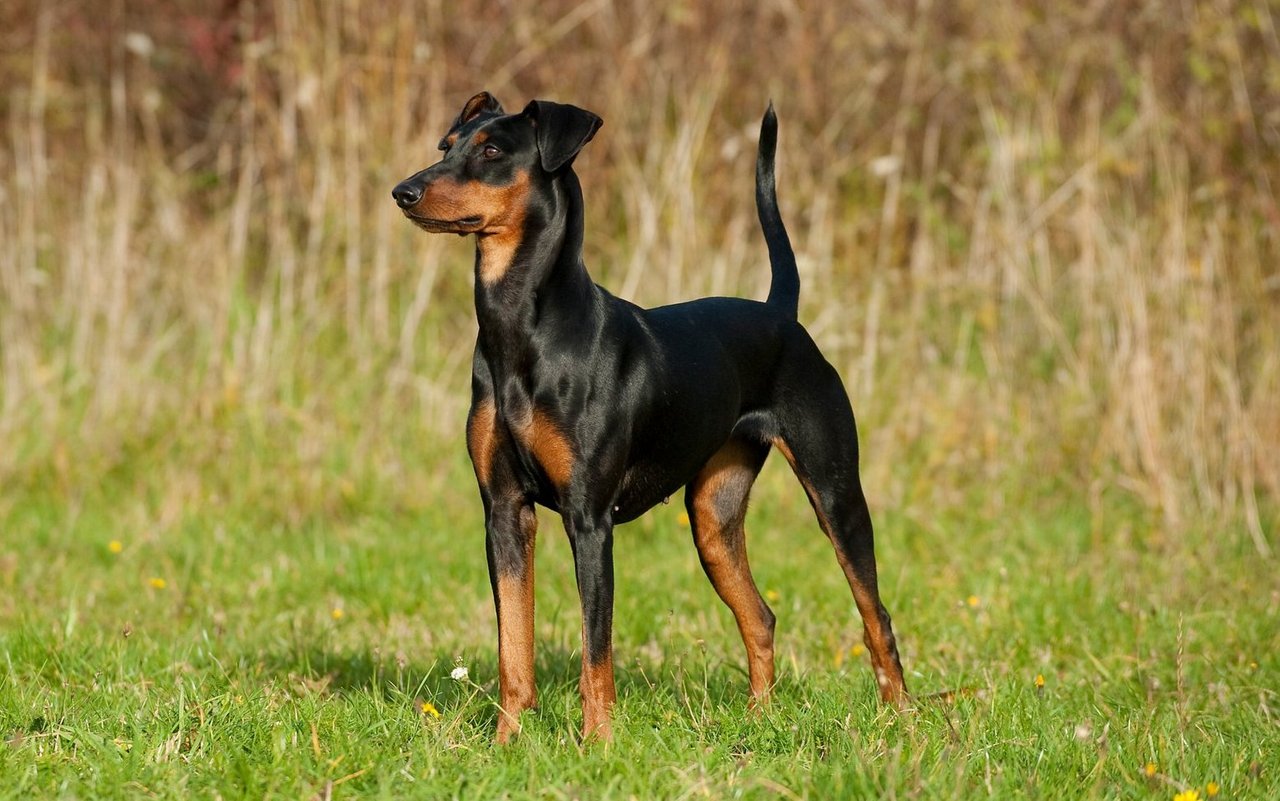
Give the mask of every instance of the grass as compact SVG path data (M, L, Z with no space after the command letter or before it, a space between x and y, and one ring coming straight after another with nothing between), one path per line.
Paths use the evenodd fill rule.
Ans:
M0 797L99 797L1074 797L1162 799L1215 782L1222 798L1279 798L1280 592L1275 567L1280 500L1280 160L1280 17L1262 0L1196 4L1015 2L655 3L561 0L504 4L500 25L483 1L129 0L111 4L9 0L0 12L0 622ZM406 226L387 194L396 181L425 165L461 101L485 88L516 109L533 96L577 102L607 121L577 162L587 201L587 266L606 288L648 306L714 293L762 297L768 274L750 199L755 126L769 96L780 111L779 193L802 273L801 318L845 379L857 410L885 589L918 703L902 715L877 706L847 588L785 465L767 466L748 523L755 571L780 618L778 699L760 716L746 714L742 648L730 618L700 573L676 500L619 533L616 643L620 696L615 745L585 748L576 740L578 616L568 549L555 521L543 519L538 590L540 709L513 748L494 749L495 643L476 499L460 436L474 328L469 246ZM470 681L448 678L460 659Z
M774 703L760 715L746 712L744 660L733 621L702 576L676 501L619 531L616 655L619 678L616 742L608 747L578 742L577 657L579 623L569 550L554 518L542 516L537 588L540 703L514 747L495 747L496 653L479 514L457 443L448 443L440 492L421 508L389 512L358 490L349 490L342 513L293 522L262 512L250 491L234 490L219 506L187 508L156 531L138 524L167 492L152 472L110 481L73 503L57 492L30 494L0 519L7 537L0 553L0 733L4 797L380 797L535 798L1010 797L1164 798L1215 781L1223 798L1275 798L1279 662L1275 575L1243 538L1206 535L1184 549L1134 511L1117 510L1123 544L1097 548L1087 508L1051 500L1019 512L991 514L977 507L931 521L877 509L884 591L899 630L916 704L903 714L879 706L844 579L785 465L772 459L758 487L748 528L756 573L779 616L779 685ZM449 677L458 664L469 668L464 682ZM238 453L242 469L261 455ZM953 701L928 697L955 689Z

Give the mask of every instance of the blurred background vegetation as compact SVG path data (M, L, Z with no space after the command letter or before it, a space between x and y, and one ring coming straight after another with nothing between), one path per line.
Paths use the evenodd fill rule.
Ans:
M1007 505L1075 503L1088 509L1097 541L1108 541L1136 513L1169 543L1199 520L1265 555L1280 489L1280 33L1280 5L1273 0L1049 2L567 2L196 0L6 0L0 21L0 519L26 496L72 505L125 496L124 512L153 537L200 510L236 501L287 524L369 509L420 509L457 485L473 328L470 243L424 235L403 221L388 194L396 181L435 160L437 140L466 97L487 88L515 111L534 96L575 103L602 114L606 125L578 162L588 205L587 263L599 283L648 306L714 293L763 297L769 272L751 201L755 128L770 97L781 115L780 194L804 279L801 316L846 379L861 423L865 477L872 502L935 529L960 505L997 517Z

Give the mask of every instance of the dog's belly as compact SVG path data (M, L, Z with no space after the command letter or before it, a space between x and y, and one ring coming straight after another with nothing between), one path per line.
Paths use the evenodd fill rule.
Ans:
M653 463L642 463L632 467L626 472L614 506L613 519L615 523L623 523L633 520L660 503L669 502L673 494L677 493L686 481L684 476L672 476L670 472Z
M668 503L685 482L665 480L663 472L655 467L631 469L627 472L614 502L612 520L616 524L630 522L660 503ZM539 504L555 512L562 512L557 490L549 481L538 481L533 498Z
M633 520L660 503L666 503L693 479L709 458L725 443L733 429L734 418L727 407L714 415L701 418L700 424L687 428L673 426L675 436L641 436L650 444L626 469L614 505L614 521L619 523ZM694 415L677 415L676 419L690 420Z

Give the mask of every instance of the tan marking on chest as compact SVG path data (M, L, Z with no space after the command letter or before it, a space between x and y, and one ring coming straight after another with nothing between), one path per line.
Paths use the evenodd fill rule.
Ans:
M494 403L490 400L484 400L477 404L468 422L467 436L468 448L479 482L483 485L487 485L490 478L495 448L497 444Z
M546 413L540 410L534 410L528 421L514 428L515 434L525 448L527 448L555 486L562 489L567 486L572 475L575 462L572 444L555 421Z

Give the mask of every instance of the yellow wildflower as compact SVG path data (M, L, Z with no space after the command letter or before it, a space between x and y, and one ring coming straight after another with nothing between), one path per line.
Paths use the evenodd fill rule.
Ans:
M429 701L420 701L419 709L422 714L430 716L437 719L441 717L441 714L435 706Z
M331 612L331 616L333 620L341 620L345 614L344 610L340 607L334 607Z
M1034 681L1035 687L1042 690L1045 685L1045 680L1043 674L1036 674Z
M165 579L158 577L151 577L148 582L151 587L157 590L162 590L166 588L167 584Z
M690 524L690 518L687 512L683 511L678 514L677 521L680 526L684 527L688 527Z
M975 595L970 595L966 600L967 605L972 608L978 607L980 603L980 599Z
M1217 796L1220 790L1219 785L1215 782L1211 781L1206 784L1205 792L1208 797L1212 797Z
M776 602L781 598L780 593L776 590L772 589L767 589L765 595L767 600L772 602Z
M1193 788L1175 795L1173 801L1200 801L1201 798L1199 792Z
M851 657L856 658L862 656L865 652L865 647L861 644L856 644L851 647L850 652Z
M1147 762L1143 769L1143 772L1146 777L1150 778L1155 776L1157 771L1157 767L1155 763L1151 762Z
M118 540L111 540L107 546L110 553L114 554L118 554L122 553L124 547L122 542Z

